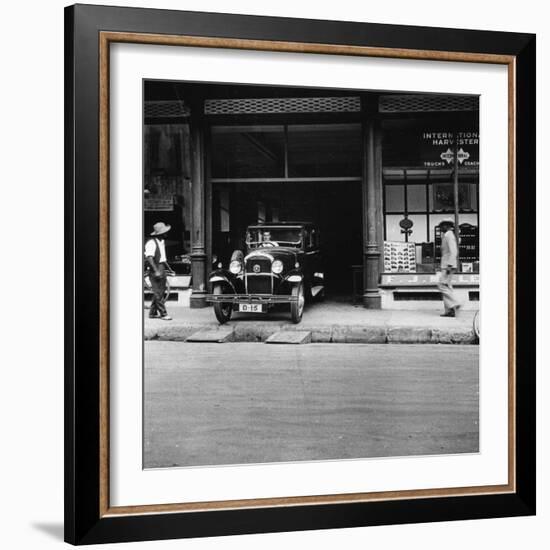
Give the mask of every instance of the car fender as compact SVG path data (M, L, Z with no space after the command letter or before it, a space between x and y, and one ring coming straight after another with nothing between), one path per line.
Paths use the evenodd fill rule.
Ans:
M304 279L304 275L302 271L300 270L295 270L297 269L291 271L286 274L283 280L284 283L293 284L295 284L303 281Z
M237 293L236 286L236 278L230 271L226 270L219 269L211 273L208 280L211 285L221 284L222 285L231 292L235 294Z

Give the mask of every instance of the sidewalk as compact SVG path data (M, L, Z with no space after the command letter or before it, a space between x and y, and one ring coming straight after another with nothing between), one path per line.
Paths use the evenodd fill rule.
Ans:
M471 344L477 342L473 330L473 321L474 311L461 311L456 318L440 318L441 310L408 311L368 310L359 305L355 306L349 304L327 301L306 306L301 324L293 324L287 311L273 311L267 314L254 314L234 313L230 322L223 326L225 330L228 326L233 330L231 341L244 342L263 342L271 335L283 329L287 330L311 331L311 343L334 343L447 344ZM144 310L145 319L144 336L145 340L184 341L189 337L201 330L208 329L217 330L220 326L216 319L212 308L192 309L184 307L172 307L168 304L169 313L173 318L172 322L147 318L147 310Z

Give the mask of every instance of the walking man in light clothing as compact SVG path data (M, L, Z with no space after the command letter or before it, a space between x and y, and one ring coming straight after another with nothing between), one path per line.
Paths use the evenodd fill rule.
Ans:
M452 284L453 275L457 270L458 247L454 231L454 221L450 219L445 219L440 223L441 237L441 272L438 287L442 295L445 310L441 317L455 317L460 305L455 296Z

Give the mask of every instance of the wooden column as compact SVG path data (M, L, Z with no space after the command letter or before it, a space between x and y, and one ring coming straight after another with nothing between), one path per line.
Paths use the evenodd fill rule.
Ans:
M378 122L369 117L363 124L363 179L362 183L363 207L363 248L364 260L363 279L364 283L363 304L365 308L376 309L381 309L381 299L378 288L380 272L380 237L379 232L380 228L379 217L381 206L377 199L381 198L379 191L379 179L382 173L377 167L377 160L379 161L381 155L377 153L377 134L379 133Z
M213 253L212 248L213 228L212 230L213 200L213 193L211 179L211 133L208 125L204 123L204 151L203 155L204 163L204 179L205 201L205 251L207 256L205 265L207 279L213 265L212 260Z
M378 278L382 272L383 274L384 266L383 258L384 232L383 194L383 185L382 180L383 176L382 167L383 169L382 154L382 123L380 119L375 125L375 172L376 194L376 202L377 206L376 211L376 227L377 241L380 253L378 257Z
M191 149L191 180L192 186L191 190L192 200L191 270L192 278L192 293L190 299L190 307L195 308L207 307L206 301L207 285L205 237L205 194L204 161L204 131L203 100L194 100L191 105L190 135Z

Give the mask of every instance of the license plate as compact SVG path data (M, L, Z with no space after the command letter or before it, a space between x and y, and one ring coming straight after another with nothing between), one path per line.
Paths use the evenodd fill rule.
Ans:
M240 304L239 305L239 312L258 313L262 313L265 311L264 310L261 304L250 304L242 303Z

